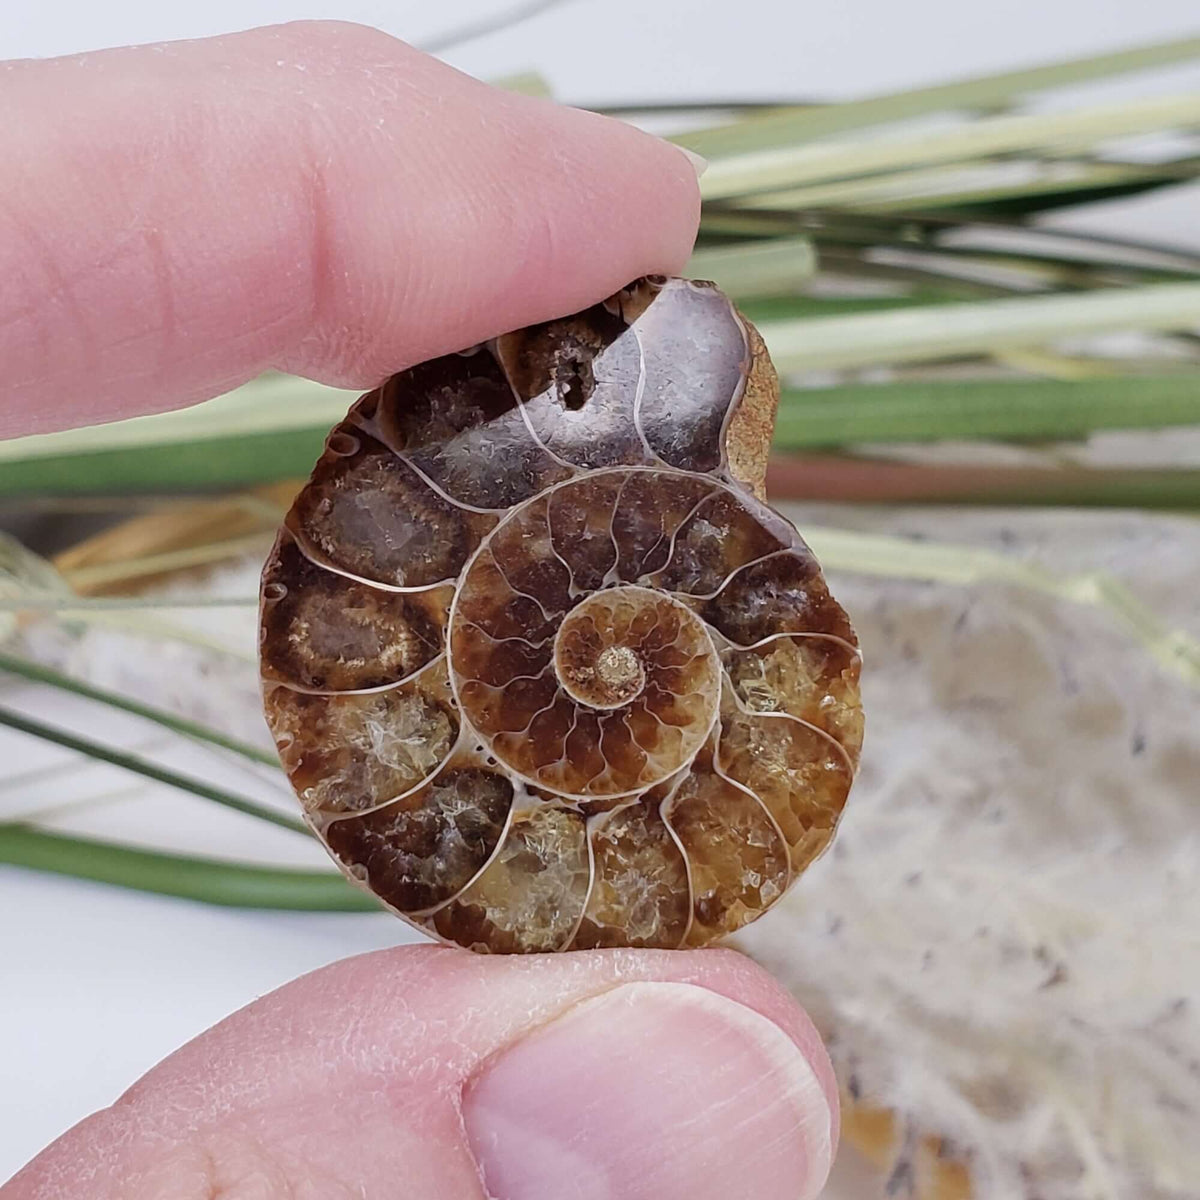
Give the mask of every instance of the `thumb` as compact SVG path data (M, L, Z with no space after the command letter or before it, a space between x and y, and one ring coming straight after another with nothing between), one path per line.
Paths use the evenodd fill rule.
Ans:
M73 1129L0 1190L0 1200L32 1200L81 1193L100 1200L281 1200L285 1197L410 1197L417 1200L720 1200L736 1194L776 1200L816 1196L829 1170L837 1123L832 1071L809 1020L761 970L732 952L603 951L554 957L484 959L442 948L412 947L355 958L308 976L239 1012L160 1064L114 1105Z

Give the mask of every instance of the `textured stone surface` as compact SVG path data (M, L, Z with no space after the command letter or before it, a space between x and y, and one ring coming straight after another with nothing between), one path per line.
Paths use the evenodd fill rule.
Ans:
M463 509L432 488L406 460L348 424L330 435L326 452L289 515L288 525L303 549L315 562L364 580L392 587L424 587L453 580L495 519Z
M858 682L859 656L851 642L818 634L777 635L749 650L729 649L723 660L739 705L751 713L787 713L827 732L855 758L863 737L863 722Z
M829 844L852 780L852 768L840 746L826 736L784 715L749 716L735 710L724 715L717 763L726 776L761 799L787 840L796 871L806 866Z
M680 945L688 928L691 907L687 865L681 850L661 816L661 788L650 791L644 798L597 821L592 840L596 875L584 917L572 948L589 948L625 945L673 949Z
M715 772L711 746L702 751L667 808L666 819L677 836L690 867L693 898L692 922L687 943L700 946L747 924L782 896L790 881L789 852L779 828L756 796L738 787Z
M778 388L760 340L712 285L654 278L639 281L594 307L404 371L361 400L329 437L325 453L296 501L263 576L261 646L266 711L285 766L311 823L345 871L395 910L441 938L484 952L539 952L577 947L702 945L740 928L769 908L830 841L852 780L862 739L856 637L797 531L758 498Z
M458 893L484 865L499 844L513 795L512 784L503 776L474 766L454 766L441 771L431 782L409 796L367 814L332 821L325 829L326 844L351 875L360 879L389 904L403 912L420 911L447 900Z
M338 692L370 689L398 683L441 654L452 591L449 586L406 595L381 591L316 566L301 552L289 535L281 537L264 571L262 594L262 677L305 690Z
M585 821L578 813L543 805L515 818L500 850L480 877L451 903L433 916L433 928L443 937L474 949L496 952L552 951L565 947L582 916L587 899L590 875Z
M841 572L833 581L852 609L870 670L863 679L871 730L854 798L833 847L771 916L737 935L739 944L793 990L825 1034L844 1093L843 1143L869 1146L880 1169L834 1190L839 1199L892 1195L983 1200L1195 1200L1200 1172L1200 1009L1200 821L1200 690L1137 639L1111 610L1091 604L1099 578L1120 584L1184 646L1200 635L1200 526L1190 517L1097 510L793 507L787 514L806 524L912 539L913 554L962 546L1009 565L1034 564L1064 589L1058 598L1001 578L965 585ZM967 1189L930 1188L929 1148L945 1145L944 1166L970 1170ZM1181 434L1162 434L1163 454L1171 453Z
M451 697L444 660L439 660L412 682L390 690L365 694L326 695L302 693L282 685L267 687L263 704L285 769L306 810L311 813L362 810L378 806L406 792L430 776L447 757L459 734L459 722Z

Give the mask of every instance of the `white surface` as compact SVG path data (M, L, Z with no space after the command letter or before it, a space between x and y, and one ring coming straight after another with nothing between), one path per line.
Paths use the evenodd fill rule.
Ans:
M7 1034L0 1060L0 1179L78 1118L110 1100L162 1055L232 1010L296 975L347 954L406 940L401 923L375 916L318 916L224 911L0 868L0 1014ZM998 6L965 5L958 0L861 0L821 6L789 0L575 0L517 29L463 47L451 60L484 78L535 68L547 76L562 99L584 102L656 97L761 96L842 97L1101 51L1196 31L1194 0L1017 0ZM105 45L203 35L302 16L338 16L368 22L418 41L439 31L449 10L456 20L503 6L476 2L437 6L414 3L289 3L285 0L212 0L202 5L164 5L154 0L45 0L0 5L0 57L67 53ZM1195 238L1195 199L1178 194L1112 207L1109 226ZM227 823L196 838L241 844L249 820L193 810L190 819ZM0 757L14 773L37 766L27 739L0 737ZM136 803L175 803L182 821L188 802L159 791ZM45 804L44 788L29 784L27 797ZM1176 87L1197 75L1172 72Z
M549 77L565 100L700 96L723 92L765 96L804 94L831 97L919 84L1194 33L1200 21L1191 0L1141 0L1134 9L1126 0L1012 0L1002 5L972 5L940 0L909 0L904 5L877 0L843 0L834 6L783 0L566 0L519 26L471 43L448 57L467 70L486 77L536 67ZM163 5L157 0L42 0L37 4L8 4L0 14L3 56L65 54L109 45L208 35L298 18L334 17L370 24L419 44L478 16L517 8L523 0L456 0L455 4L434 5L412 0L207 0L205 4Z
M12 1171L75 1120L107 1104L164 1055L243 1004L302 973L339 958L406 940L401 924L383 915L272 914L212 909L75 881L8 872L0 886L0 905L5 915L5 984L0 1009L10 1032L0 1064L0 1177Z

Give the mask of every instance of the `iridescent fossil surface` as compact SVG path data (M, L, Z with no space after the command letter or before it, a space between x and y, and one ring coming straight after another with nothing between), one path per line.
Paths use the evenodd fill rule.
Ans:
M405 370L360 400L329 436L325 452L289 514L262 576L261 661L266 716L308 821L345 873L394 911L436 936L481 952L530 952L606 946L698 947L737 929L767 910L830 842L851 784L862 739L856 636L797 531L763 502L762 482L777 396L775 376L758 335L711 284L644 278L591 309Z

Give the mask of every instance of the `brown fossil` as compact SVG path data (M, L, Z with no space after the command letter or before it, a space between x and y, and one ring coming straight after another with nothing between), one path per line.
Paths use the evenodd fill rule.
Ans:
M862 736L856 637L803 540L763 499L762 482L778 391L762 341L713 285L658 277L640 280L591 309L405 370L359 401L329 437L325 452L290 512L262 576L261 661L266 715L307 819L345 873L421 929L478 951L525 952L603 946L699 947L760 916L830 842L853 777Z

